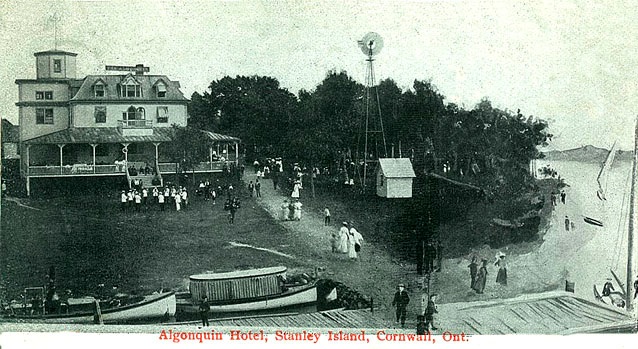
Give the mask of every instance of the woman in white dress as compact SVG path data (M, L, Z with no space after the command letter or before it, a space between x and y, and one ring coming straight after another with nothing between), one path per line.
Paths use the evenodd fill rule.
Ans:
M348 237L349 231L347 225L343 225L345 226L342 226L339 232L339 237L338 252L341 253L348 253Z
M174 197L176 207L176 211L180 211L181 209L181 194L180 196L177 192Z
M300 193L299 191L300 187L298 183L299 182L295 182L293 187L293 191L292 192L291 197L294 198L298 199L300 197Z
M298 199L297 199L295 203L293 205L294 208L293 213L293 219L299 221L300 221L301 217L302 203L300 203Z
M348 246L348 257L352 260L356 260L357 258L357 253L355 247L355 242L356 240L354 235L353 232L349 232L347 236Z
M283 221L287 221L289 218L290 214L289 205L286 199L283 203L281 206L281 214L280 219Z

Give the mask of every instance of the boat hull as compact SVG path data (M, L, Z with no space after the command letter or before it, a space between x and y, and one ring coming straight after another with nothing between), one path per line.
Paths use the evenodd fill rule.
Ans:
M317 299L317 289L315 285L309 285L277 295L266 297L258 297L250 299L241 299L229 301L210 302L210 313L212 317L228 316L232 314L252 314L264 312L277 312L278 310L303 308L309 306L316 305ZM179 317L180 313L190 314L194 314L198 313L199 304L193 304L189 293L182 295L187 298L177 299L177 312Z
M102 321L106 324L141 322L150 322L154 320L173 317L176 312L176 297L174 292L146 296L143 300L137 303L115 308L106 309L101 312ZM53 314L41 316L29 316L17 315L12 318L37 322L89 324L95 323L95 314L92 312L85 312L80 314Z

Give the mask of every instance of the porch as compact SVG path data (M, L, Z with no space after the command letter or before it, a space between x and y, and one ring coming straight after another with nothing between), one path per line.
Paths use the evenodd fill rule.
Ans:
M172 174L182 172L179 164L169 154L172 129L155 130L151 136L133 136L125 137L116 130L74 130L70 129L27 141L22 146L24 155L21 161L21 174L27 181L27 192L29 192L29 178L42 177L122 176L130 177L130 168L150 170L153 175ZM210 133L211 142L208 147L208 156L188 171L197 173L220 172L239 165L239 139L232 137Z

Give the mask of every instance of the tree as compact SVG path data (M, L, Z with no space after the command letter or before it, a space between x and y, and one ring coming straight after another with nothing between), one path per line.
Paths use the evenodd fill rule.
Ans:
M196 167L209 153L210 140L205 133L198 129L191 127L185 127L175 125L171 126L173 130L172 139L168 144L167 153L173 162L177 163L176 174L179 182L180 174L184 174L188 171L194 171Z

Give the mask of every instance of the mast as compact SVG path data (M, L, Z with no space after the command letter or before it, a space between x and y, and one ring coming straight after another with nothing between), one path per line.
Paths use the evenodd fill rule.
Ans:
M636 167L638 163L638 120L637 120L634 137L635 139L632 167L632 175L630 199L629 224L628 227L628 238L627 242L628 246L627 269L626 284L626 307L627 311L632 312L633 310L633 291L632 293L634 271L633 270L633 247L634 243L633 239L636 215L636 195L637 169Z

